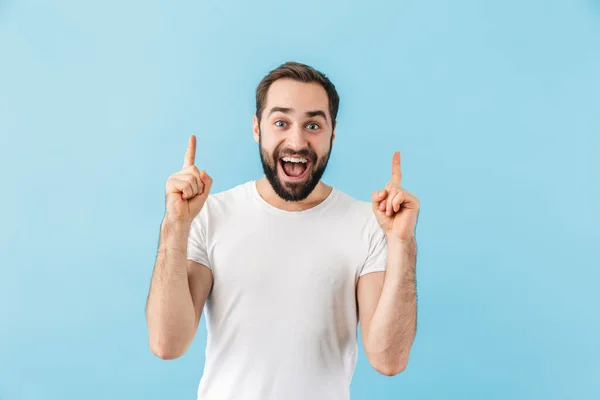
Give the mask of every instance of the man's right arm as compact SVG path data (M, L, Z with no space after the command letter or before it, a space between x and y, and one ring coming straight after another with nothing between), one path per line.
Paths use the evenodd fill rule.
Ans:
M149 344L152 352L160 358L171 359L182 356L191 344L196 332L204 305L213 283L212 272L208 267L186 259L191 223L199 213L208 198L213 179L195 166L196 139L193 134L189 140L182 170L170 176L166 184L166 214L161 225L159 247L150 286L146 308L146 316L149 332Z
M207 297L212 287L213 279L211 270L203 265L187 259L187 246L189 230L189 225L163 221L161 228L159 247L146 307L146 316L149 332L149 343L152 353L163 359L173 359L179 357L185 353L191 344L195 336Z

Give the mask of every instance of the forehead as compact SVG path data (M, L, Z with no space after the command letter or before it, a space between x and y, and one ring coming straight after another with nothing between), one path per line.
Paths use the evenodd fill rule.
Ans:
M329 106L327 94L324 88L319 84L315 82L306 83L288 79L280 79L272 83L267 93L267 100L265 110L267 113L270 108L277 106L278 107L295 108L296 112L303 113L308 110L323 109L329 116Z

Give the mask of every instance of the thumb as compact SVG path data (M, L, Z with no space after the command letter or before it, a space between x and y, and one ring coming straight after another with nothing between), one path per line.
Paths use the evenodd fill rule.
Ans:
M375 192L374 192L371 197L373 211L377 213L379 209L380 202L384 200L388 195L388 194L387 190L380 190Z
M208 197L210 190L212 186L213 180L206 172L207 171L203 171L200 173L200 177L204 185L204 189L202 195L204 197Z
M203 207L209 196L212 183L212 178L204 171L200 171L200 179L204 185L203 192L195 196L189 200L190 209L190 213L194 217L196 217Z

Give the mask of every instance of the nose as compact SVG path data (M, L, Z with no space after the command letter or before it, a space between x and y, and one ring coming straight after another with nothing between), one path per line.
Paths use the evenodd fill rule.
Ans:
M289 130L289 135L287 139L290 148L294 150L300 150L304 149L308 147L308 141L306 135L301 126L296 126Z

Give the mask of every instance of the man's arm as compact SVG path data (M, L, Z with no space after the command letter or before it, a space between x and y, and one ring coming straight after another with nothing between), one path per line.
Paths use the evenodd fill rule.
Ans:
M190 260L186 260L189 225L176 223L163 222L161 229L161 236L158 253L149 292L146 309L146 316L149 332L149 343L152 353L163 359L174 359L184 354L191 344L196 333L206 299L212 287L213 281L212 273L209 268Z
M206 299L212 287L213 279L211 270L203 265L187 260L187 253L190 229L194 220L199 214L208 198L213 179L195 166L196 138L193 134L189 140L184 159L183 169L177 173L170 176L166 184L166 212L161 227L158 253L152 278L146 306L146 316L149 332L149 344L153 353L164 359L172 359L181 356L188 349L194 338Z
M386 272L375 272L364 275L359 278L357 289L357 295L361 330L364 349L371 365L379 372L388 376L393 376L403 371L407 365L410 351L416 332L416 282L415 277L416 255L416 242L414 238L409 241L401 241L387 237L387 261Z

